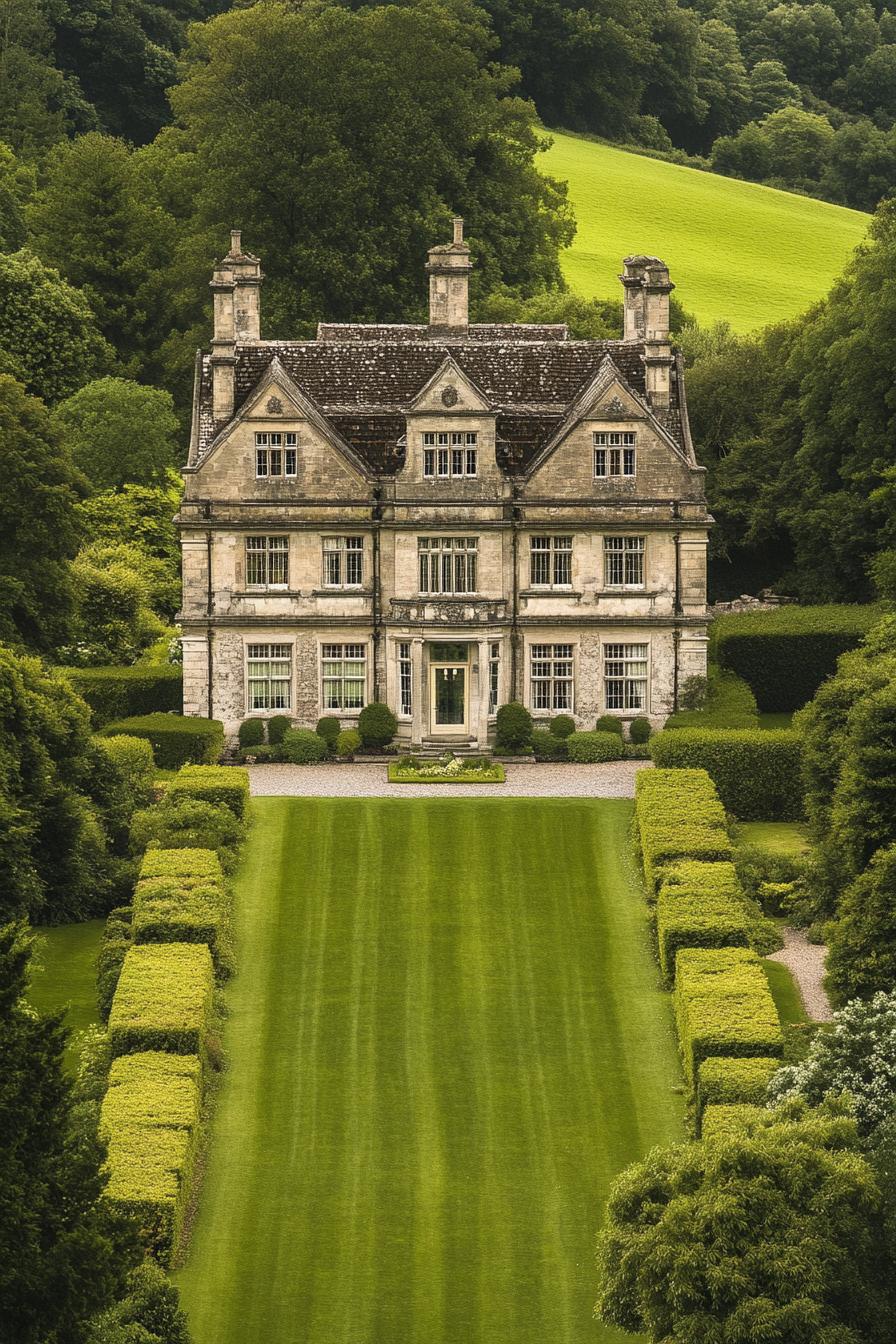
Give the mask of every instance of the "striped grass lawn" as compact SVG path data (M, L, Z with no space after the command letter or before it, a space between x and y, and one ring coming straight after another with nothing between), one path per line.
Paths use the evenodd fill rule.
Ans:
M197 1344L590 1344L623 1338L592 1321L594 1237L609 1184L618 1170L652 1145L682 1138L682 1096L668 997L660 990L629 846L630 804L624 801L497 799L271 799L253 802L253 826L238 886L240 972L230 988L226 1073L191 1252L179 1279Z

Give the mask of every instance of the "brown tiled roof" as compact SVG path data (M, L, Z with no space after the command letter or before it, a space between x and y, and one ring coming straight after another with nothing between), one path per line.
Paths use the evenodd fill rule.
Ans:
M409 343L430 340L430 330L425 324L342 324L318 323L317 341L344 343L349 342L376 342ZM565 324L471 324L460 340L466 343L521 341L562 341L567 339L568 330Z

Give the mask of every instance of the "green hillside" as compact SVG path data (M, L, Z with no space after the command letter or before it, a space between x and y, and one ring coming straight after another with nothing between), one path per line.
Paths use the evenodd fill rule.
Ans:
M618 274L622 257L635 251L658 255L668 263L682 303L704 323L727 318L736 330L748 331L797 314L824 295L865 232L870 216L850 209L652 159L554 131L554 144L542 160L545 171L568 182L578 224L577 236L564 261L564 271L573 287L587 296L619 297Z

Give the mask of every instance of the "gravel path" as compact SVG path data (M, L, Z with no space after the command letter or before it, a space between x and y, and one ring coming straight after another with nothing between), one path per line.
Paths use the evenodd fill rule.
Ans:
M522 764L505 766L507 778L504 784L441 784L401 785L388 783L385 763L317 766L298 766L279 764L249 767L252 796L387 797L559 797L633 798L635 777L638 770L652 766L649 761L621 761L597 765Z
M827 946L809 943L803 931L787 927L781 931L785 941L785 947L768 958L780 962L788 967L797 982L806 1011L813 1021L826 1022L831 1020L832 1010L828 996L823 986L824 969L827 950Z

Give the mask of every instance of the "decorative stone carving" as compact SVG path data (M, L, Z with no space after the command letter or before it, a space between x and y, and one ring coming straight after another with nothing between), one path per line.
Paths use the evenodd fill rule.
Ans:
M283 411L283 405L281 399L275 396L271 396L266 403L266 412L270 415L280 415Z
M604 418L610 419L621 418L630 418L630 413L620 399L615 396L598 408L598 414Z
M458 403L459 397L457 389L453 386L446 386L442 392L441 396L442 404L449 408L454 406Z
M456 598L443 599L422 597L415 599L391 599L392 617L398 621L454 624L487 623L504 616L506 608L506 599L471 599L467 601Z

